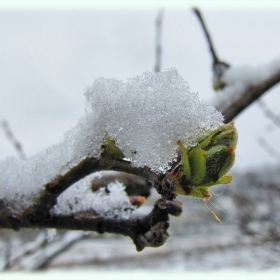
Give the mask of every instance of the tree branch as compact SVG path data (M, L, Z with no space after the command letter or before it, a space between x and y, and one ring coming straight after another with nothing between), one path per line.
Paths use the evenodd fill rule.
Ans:
M213 65L216 64L220 63L221 61L219 60L213 44L210 34L208 30L201 14L198 8L193 8L193 10L197 17L201 25L209 46L209 49L212 57Z
M62 240L57 244L57 243L50 244L49 243L47 248L42 248L41 253L40 255L36 257L36 261L27 262L27 264L25 268L25 270L31 271L40 270L44 269L52 260L62 253L66 251L75 244L80 241L89 237L82 232L71 232L67 231L64 236ZM25 262L26 264L26 259Z
M263 100L259 100L258 103L259 106L262 110L265 116L271 120L273 124L274 124L279 127L280 127L280 117L277 115L271 110L270 110L266 104Z
M15 137L9 125L8 121L4 120L2 120L1 123L1 125L6 134L6 135L8 139L14 147L16 151L19 155L21 158L25 158L26 156L24 152L21 144Z
M179 216L182 211L182 203L177 200L170 201L161 199L158 199L151 213L146 216L140 218L120 219L115 219L98 216L92 212L86 212L76 213L70 216L51 216L47 219L38 220L38 219L31 220L18 217L18 224L15 225L16 221L14 221L13 227L20 228L26 227L66 229L74 230L95 231L99 233L103 233L105 232L119 234L130 237L133 241L138 251L142 250L146 247L157 247L163 245L168 237L167 230L169 226L168 219L169 221L169 215Z
M161 66L161 58L162 52L161 39L162 25L163 13L163 9L161 9L158 11L158 15L156 21L156 38L155 42L156 48L156 57L155 68L155 72L160 72Z
M201 25L207 41L208 43L212 59L213 80L213 86L214 90L219 90L224 88L226 84L222 81L222 78L225 72L230 66L227 62L221 61L218 57L211 38L208 30L201 14L198 8L193 8L194 13L196 14Z
M280 82L280 71L277 71L261 83L255 85L251 85L247 86L243 92L238 93L239 97L232 99L233 101L229 102L229 104L225 106L222 102L215 106L225 117L224 122L227 123L231 121L241 112L261 96L268 90L278 83ZM213 45L211 38L204 21L200 12L197 8L193 8L194 13L196 14L201 24L208 43L211 55L213 61L214 79L214 89L218 90L231 85L227 85L223 78L226 69L229 68L229 64L226 63L219 60Z
M229 103L228 106L223 106L225 105L221 104L215 107L225 116L225 123L229 122L234 119L234 118L251 104L265 93L271 88L275 85L280 82L280 71L277 71L275 74L268 78L264 81L257 85L252 85L248 87L240 94L239 93L239 98L235 99L234 101ZM219 107L221 106L222 108Z
M28 208L20 214L6 212L7 221L1 221L0 227L12 228L17 230L21 228L50 228L79 230L115 233L131 237L137 248L140 252L147 246L155 247L160 246L165 242L168 236L167 230L168 225L169 214L179 216L182 210L180 202L176 200L168 201L170 200L160 199L156 202L152 211L150 214L141 218L123 219L116 219L100 216L92 210L66 215L51 214L50 210L56 204L58 196L77 181L94 172L104 170L112 170L124 172L129 172L138 176L142 176L153 184L160 184L163 175L154 173L148 168L138 168L131 166L131 162L109 157L103 153L100 159L90 158L86 158L63 175L58 176L49 183L45 185L38 198L33 205ZM137 190L130 188L131 194L137 194Z
M92 173L103 170L111 170L125 172L143 177L147 180L153 182L158 180L158 175L154 173L148 168L140 168L132 167L130 161L116 160L109 157L101 157L100 159L92 158L86 158L63 175L58 176L51 182L45 185L38 199L34 203L33 205L24 211L23 216L25 220L29 220L31 224L36 223L39 221L50 218L50 210L56 203L57 197L69 187L79 180ZM14 222L17 217L13 217ZM14 226L19 223L15 222Z

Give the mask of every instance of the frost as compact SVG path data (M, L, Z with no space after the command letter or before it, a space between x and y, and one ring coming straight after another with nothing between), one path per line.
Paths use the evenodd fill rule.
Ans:
M218 91L215 95L214 99L210 103L215 107L220 109L221 111L236 100L238 100L241 94L250 86L258 85L274 75L276 72L280 71L280 58L278 58L266 64L262 65L256 67L244 66L235 67L233 66L227 69L221 81L227 85L223 90Z
M100 178L100 173L94 173L77 182L58 197L57 205L55 205L52 211L52 215L71 215L76 213L86 212L90 212L99 216L110 218L118 218L127 219L135 208L130 204L130 201L125 191L125 186L117 181L113 183L108 184L107 186L101 187L98 191L94 192L90 189L90 185L91 181L95 178Z
M86 112L79 120L76 126L66 133L62 141L58 144L50 147L35 156L28 159L18 159L10 158L0 162L0 186L1 190L0 199L14 211L18 211L31 205L36 198L43 189L43 185L51 181L59 174L63 174L86 157L100 157L101 147L107 137L115 140L117 145L123 152L126 158L130 159L133 165L139 167L148 166L155 172L165 172L176 157L177 140L181 140L185 146L191 146L195 144L198 137L205 133L206 129L217 129L223 120L222 116L215 108L200 100L198 94L190 91L188 83L181 77L175 69L169 69L159 73L146 72L142 75L129 79L125 82L113 79L98 78L85 92L86 100ZM82 200L81 204L87 205L87 200ZM105 194L100 191L100 196L104 198Z

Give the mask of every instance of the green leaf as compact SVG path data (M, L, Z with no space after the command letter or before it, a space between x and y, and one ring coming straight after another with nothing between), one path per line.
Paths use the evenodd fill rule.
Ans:
M202 137L199 137L201 138L197 139L198 144L199 143L197 147L199 147L203 149L209 145L212 139L213 135L214 134L210 134L210 137L209 135L205 137L206 136Z
M206 200L210 199L212 195L211 194L208 187L204 187L203 185L203 187L199 186L200 187L196 187L191 191L190 196L197 198L205 199Z
M214 186L220 184L228 184L232 181L233 177L234 176L228 175L224 175L217 180L218 181L213 182L209 182L205 183L198 187L209 187Z
M188 149L184 147L184 146L180 140L179 139L178 143L177 143L181 150L181 164L183 169L183 173L187 176L188 179L191 179L191 170L189 160L188 153Z
M206 172L206 153L201 148L197 147L196 147L192 149L189 154L189 163L191 171L191 183L194 185L198 185L202 180Z
M115 141L108 138L106 138L106 142L107 144L105 145L104 154L109 157L119 160L121 160L125 157L120 149L115 145Z

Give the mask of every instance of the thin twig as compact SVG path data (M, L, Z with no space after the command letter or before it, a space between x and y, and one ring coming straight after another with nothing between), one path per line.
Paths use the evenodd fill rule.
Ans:
M266 117L270 119L273 123L274 124L279 127L280 127L280 117L275 114L272 110L270 110L264 101L260 99L258 102L259 107L263 110L262 111Z
M224 122L227 123L231 121L241 112L245 109L252 103L260 97L271 88L275 85L280 82L280 71L278 71L261 83L260 84L248 86L243 93L239 94L239 98L238 98L231 102L226 106L222 103L215 106L225 117ZM210 36L200 12L197 8L193 8L193 10L197 16L201 24L209 45L209 46L213 61L214 83L214 89L217 90L224 88L227 85L222 81L222 77L228 67L230 67L229 64L219 60L215 50ZM280 119L266 110L266 115L268 115L275 121L273 122L278 122Z
M67 232L66 232L63 238L59 243L55 243L49 244L47 248L43 248L41 254L37 257L35 262L30 262L29 266L27 270L31 271L44 269L52 260L61 254L66 251L78 242L89 237L88 235L87 235L83 232L73 232L69 231Z
M216 52L208 30L200 12L197 8L193 8L193 10L197 16L201 25L207 40L212 58L213 81L213 87L215 91L223 89L226 85L222 80L223 75L230 66L227 62L219 60L219 59Z
M157 247L163 245L169 236L167 232L169 225L168 221L169 219L169 215L179 216L182 211L182 204L180 201L176 200L169 201L169 200L158 199L155 204L151 213L143 217L141 217L126 219L108 218L91 213L83 212L79 214L67 216L51 216L47 219L40 220L36 219L32 221L25 219L19 219L17 227L20 228L48 228L65 229L89 231L95 231L99 233L110 233L121 234L125 236L129 236L133 241L138 251L142 250L146 247Z
M36 238L30 242L23 244L23 246L17 248L17 250L14 250L12 255L10 257L10 264L9 266L5 268L5 270L9 270L14 268L21 260L27 258L25 257L33 254L37 252L38 250L46 245L46 238L44 233L43 232L39 234L38 234Z
M160 72L161 70L161 58L162 52L161 39L162 27L163 13L163 9L159 9L156 21L156 29L155 40L155 44L156 48L155 53L156 60L155 65L155 72Z
M26 156L23 150L22 146L18 140L17 140L12 131L9 124L6 120L2 120L1 123L1 125L8 139L11 143L21 158L25 158Z
M87 255L87 258L77 259L70 262L68 257L54 262L47 268L56 269L56 268L65 269L78 265L81 270L83 266L95 264L102 266L108 267L108 264L121 265L123 266L127 264L131 267L133 263L140 265L144 260L148 264L149 261L154 262L156 259L160 264L164 259L167 260L172 256L174 259L174 255L182 257L183 256L196 256L199 254L203 255L209 252L217 251L224 252L224 250L232 248L241 248L245 246L257 246L261 244L271 244L266 240L261 240L255 237L248 237L244 236L239 239L235 233L230 233L223 236L211 236L211 234L205 238L205 236L197 236L193 239L189 239L190 242L186 243L185 240L185 236L181 237L177 237L170 241L165 246L159 250L150 250L137 255L131 252L124 252L124 254L119 254L118 247L119 249L119 244L111 243L111 254L95 254ZM86 244L88 250L90 245Z
M274 149L271 145L269 145L265 139L261 137L259 137L258 142L263 149L272 157L277 160L280 160L280 155L278 151Z
M194 13L197 15L199 22L200 22L208 43L212 58L213 61L213 65L221 62L218 58L217 54L214 47L210 34L206 26L202 16L198 8L193 8Z
M5 249L4 256L4 264L2 268L0 269L1 271L5 271L9 270L11 266L11 262L12 248L11 242L9 239L6 245L4 251Z

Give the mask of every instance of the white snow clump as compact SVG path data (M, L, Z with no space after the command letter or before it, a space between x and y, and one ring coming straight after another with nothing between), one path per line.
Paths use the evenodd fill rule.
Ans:
M217 129L223 120L223 116L213 107L204 102L199 100L198 94L190 91L188 83L181 77L175 69L168 69L159 73L145 72L143 75L130 79L125 82L113 79L108 79L102 78L96 79L92 86L87 89L86 94L88 105L88 114L94 116L93 123L95 127L91 129L95 132L93 142L98 145L107 137L114 140L125 156L130 159L133 165L138 167L142 167L146 165L156 172L165 171L170 168L170 163L177 157L176 150L177 141L181 140L185 146L192 146L196 144L196 139L210 129Z
M90 188L91 181L95 178L99 176L99 172L89 175L88 175L88 176L74 184L59 196L57 200L57 204L53 207L52 212L53 215L71 215L86 212L90 212L99 216L108 217L106 218L128 219L132 213L136 208L131 205L128 197L125 191L125 186L121 183L117 181L110 183L106 186L102 187L95 192L92 192Z
M195 145L196 139L207 131L217 129L223 120L223 116L215 108L200 100L198 94L190 91L188 83L181 77L175 69L168 69L159 73L146 72L142 75L129 79L125 82L113 79L97 78L92 86L88 87L85 93L87 103L85 115L79 120L77 125L68 132L60 143L50 147L35 156L28 159L19 159L9 158L0 162L0 199L15 211L30 206L39 195L40 191L44 191L43 185L51 181L59 174L63 174L87 156L99 158L102 150L101 145L105 143L106 137L115 140L117 146L121 149L125 156L131 160L132 165L139 167L148 166L155 172L163 172L170 168L170 164L176 157L177 140L181 140L185 146Z

